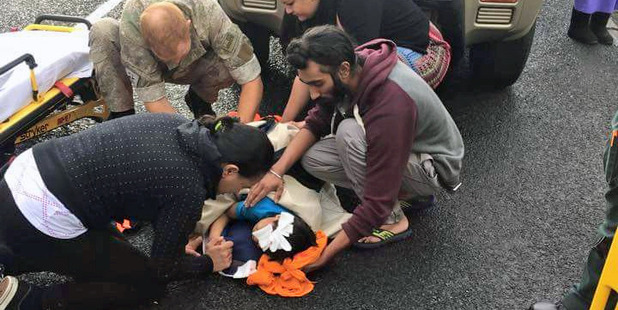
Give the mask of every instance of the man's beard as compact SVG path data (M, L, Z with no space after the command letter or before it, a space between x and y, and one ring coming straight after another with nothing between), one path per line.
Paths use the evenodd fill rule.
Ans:
M351 91L349 89L336 75L337 74L331 74L331 77L333 80L334 87L332 96L335 102L339 102L338 103L343 101L346 95L351 95Z

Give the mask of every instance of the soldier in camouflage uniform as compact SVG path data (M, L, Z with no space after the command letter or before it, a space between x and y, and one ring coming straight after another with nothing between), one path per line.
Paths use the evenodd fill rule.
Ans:
M190 85L185 100L196 117L203 114L213 114L210 104L215 101L219 90L230 86L234 81L241 85L241 92L238 111L242 122L253 120L262 97L263 85L260 76L260 66L249 40L227 16L215 0L128 0L124 6L120 22L110 18L103 19L93 25L90 36L91 55L101 92L112 112L112 118L134 113L133 88L149 112L175 112L165 95L165 82ZM180 42L173 46L166 46L175 42Z

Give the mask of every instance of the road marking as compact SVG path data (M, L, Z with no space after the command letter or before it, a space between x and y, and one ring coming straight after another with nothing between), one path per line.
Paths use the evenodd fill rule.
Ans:
M618 46L618 25L610 18L607 25L609 33L613 36L614 40L614 46Z
M99 6L96 10L86 17L86 19L93 23L99 20L106 15L112 10L119 4L124 0L108 0L108 1Z

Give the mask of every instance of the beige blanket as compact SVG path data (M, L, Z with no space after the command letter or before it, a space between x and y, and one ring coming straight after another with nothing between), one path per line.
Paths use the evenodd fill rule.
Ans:
M321 230L330 237L337 233L341 229L341 225L347 221L352 215L344 210L336 194L335 187L331 184L325 184L322 188L319 193L305 187L291 176L285 175L284 177L285 185L283 193L278 203L293 212L304 220L314 231ZM196 226L195 232L199 234L204 234L213 222L230 207L237 203L234 196L230 194L218 195L216 200L209 200L205 201L202 211L202 215L200 220ZM274 146L276 151L286 146L294 135L299 131L296 127L284 124L278 124L267 134ZM274 193L270 193L269 197L274 199Z

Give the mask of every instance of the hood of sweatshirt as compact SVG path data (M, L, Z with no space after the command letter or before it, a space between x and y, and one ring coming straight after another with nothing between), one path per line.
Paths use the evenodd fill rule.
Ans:
M192 121L181 125L177 129L177 134L180 145L186 149L188 153L194 156L199 163L204 177L207 190L210 198L214 199L217 194L217 187L220 180L222 172L221 163L221 155L216 145L213 140L209 129L200 124L196 119Z
M359 103L369 104L373 101L371 97L375 92L385 82L398 60L395 42L384 39L375 39L364 44L356 48L356 53L363 63L361 77L357 91L352 100L352 105L359 105L361 111L365 109Z

